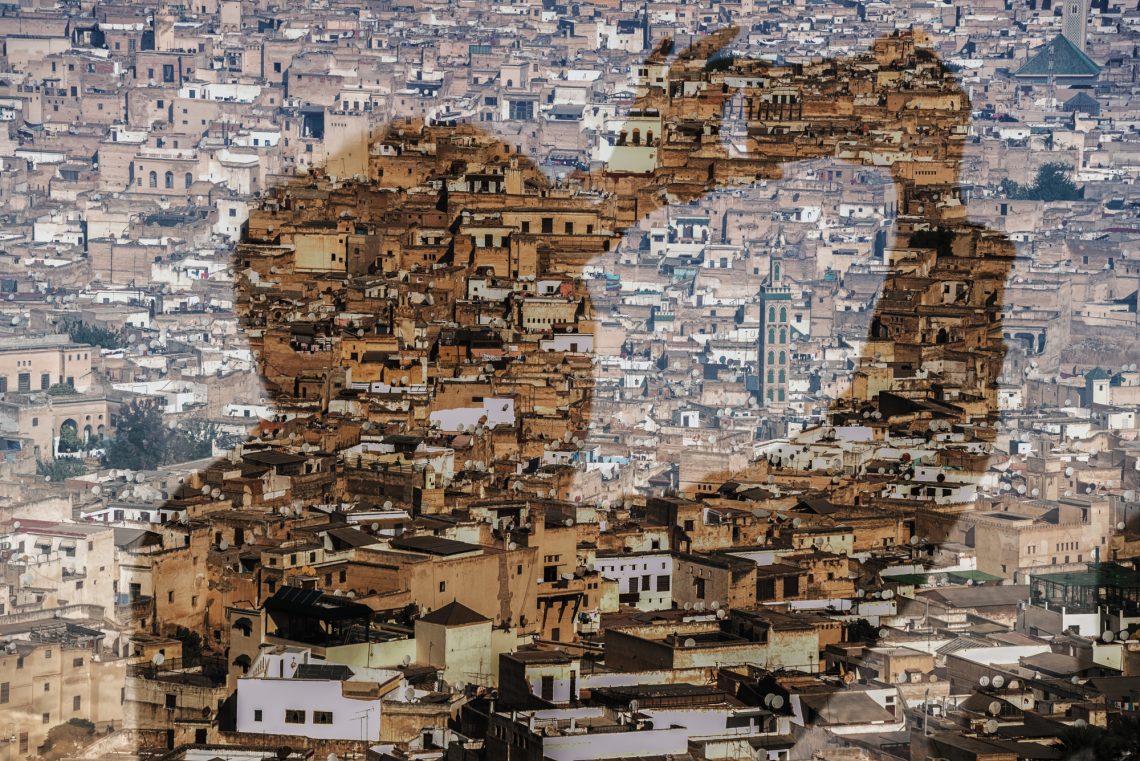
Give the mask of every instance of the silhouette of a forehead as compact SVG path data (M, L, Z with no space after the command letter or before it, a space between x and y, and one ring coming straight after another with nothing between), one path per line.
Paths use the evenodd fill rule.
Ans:
M650 74L621 134L605 137L635 157L638 171L617 171L612 163L553 184L530 158L473 124L393 123L370 149L367 181L333 182L319 174L273 188L262 208L251 214L238 265L258 272L257 281L239 277L247 326L256 330L252 345L269 373L274 345L305 349L302 363L291 357L270 387L306 396L303 378L311 374L320 386L343 370L336 344L356 333L392 337L392 347L360 346L357 355L383 356L387 368L374 373L388 381L408 377L409 347L444 339L451 345L484 341L497 320L522 321L524 330L563 329L575 321L572 315L526 316L517 310L490 318L487 305L469 307L497 287L533 295L535 277L578 278L584 266L612 252L627 230L661 207L696 200L721 187L780 177L782 164L828 158L890 169L901 213L932 227L943 225L944 200L956 192L969 103L950 72L910 34L881 39L864 55L782 65L717 53L732 37L725 31L669 60L665 46L649 59ZM502 366L537 361L499 349L484 353ZM570 283L561 295L584 306L592 296L581 283ZM323 311L305 300L323 293ZM332 326L329 316L346 312L353 315Z

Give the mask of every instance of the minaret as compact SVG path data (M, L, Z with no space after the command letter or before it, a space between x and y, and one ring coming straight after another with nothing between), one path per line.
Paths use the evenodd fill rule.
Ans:
M783 282L783 263L781 253L786 243L782 232L776 240L770 260L770 273L760 292L761 320L759 352L760 386L762 402L769 407L782 407L788 402L788 382L790 366L790 324L791 290Z
M649 9L648 4L648 0L644 0L642 11L642 24L643 46L643 51L647 51L651 50L651 35Z
M1064 0L1062 15L1062 35L1082 52L1086 51L1087 33L1087 21L1090 9L1088 0Z

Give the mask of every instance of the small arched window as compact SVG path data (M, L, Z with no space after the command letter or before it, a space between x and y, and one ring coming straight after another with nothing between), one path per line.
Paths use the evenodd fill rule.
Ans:
M780 309L780 316L779 318L781 322L787 322L787 312L786 308L782 307Z
M779 380L780 383L784 383L786 379L786 374L785 370L781 369L778 374Z
M148 175L148 179L149 187L153 188L157 188L157 172L152 170Z
M776 316L775 307L773 306L769 308L768 314L768 318L770 322L775 322Z
M775 343L775 328L769 328L768 335L768 343Z
M171 190L174 186L174 175L172 171L167 171L164 175L164 187Z
M780 364L784 364L786 360L786 355L784 351L780 351L779 354L779 362Z
M190 188L194 180L192 172L187 172L184 176L184 184L185 188Z
M781 343L785 343L787 339L786 336L786 330L781 328L780 333L779 342Z
M767 372L767 379L768 383L770 383L774 382L774 372L771 368Z
M767 355L767 361L770 365L774 363L774 352L770 350Z

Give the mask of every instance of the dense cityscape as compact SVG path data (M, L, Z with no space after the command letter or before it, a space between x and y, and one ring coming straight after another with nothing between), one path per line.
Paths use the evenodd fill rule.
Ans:
M453 761L629 759L802 761L1140 759L1140 380L1139 7L1111 2L605 2L326 2L287 6L252 0L207 0L201 4L34 2L0 7L0 691L0 759L211 761Z

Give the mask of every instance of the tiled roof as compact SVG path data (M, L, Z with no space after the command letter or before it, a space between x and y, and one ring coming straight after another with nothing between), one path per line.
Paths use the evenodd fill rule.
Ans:
M1015 76L1025 78L1048 77L1095 77L1100 73L1100 67L1063 35L1059 35L1040 48L1026 63L1015 72Z

